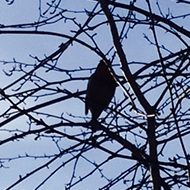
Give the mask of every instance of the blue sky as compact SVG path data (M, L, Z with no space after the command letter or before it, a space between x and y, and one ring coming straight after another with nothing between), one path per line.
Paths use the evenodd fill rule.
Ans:
M1 187L4 189L18 179L19 175L24 175L44 163L47 158L40 158L45 154L51 157L59 152L59 147L53 142L47 138L42 138L34 142L35 136L31 136L16 142L10 142L0 147L0 157L5 159L5 166L9 168L0 168ZM2 44L0 50L0 71L1 79L0 84L2 89L21 76L21 73L16 73L10 77L5 76L3 70L7 72L11 69L14 64L3 65L3 61L11 61L14 59L17 61L28 63L28 71L33 67L29 66L35 64L35 60L30 55L43 59L47 56L56 51L60 44L67 40L62 38L53 36L32 35L0 34L0 43ZM39 13L38 6L39 1L27 0L28 1L16 0L13 4L8 6L5 1L0 1L0 24L5 25L34 22L38 20ZM127 42L124 47L129 62L136 61L140 61L147 62L158 59L158 56L154 46L150 45L145 39L143 33L152 36L148 27L137 27L129 32ZM58 66L65 69L74 69L96 67L99 57L92 52L78 44L74 43L68 50L64 52L64 56L58 61ZM63 112L70 119L69 113L78 116L79 118L84 116L84 102L72 98L72 101L68 101L46 108L45 112L59 115ZM49 174L68 158L60 159L48 168L31 177L24 182L14 188L14 190L29 189L35 189L37 185ZM51 190L52 189L62 189L70 177L70 173L72 166L69 164L54 175L41 189ZM164 45L174 52L184 48L183 44L170 35L158 29L159 43ZM95 3L88 0L64 0L61 7L71 10L77 10L91 9ZM21 117L6 125L0 132L1 140L11 135L5 129L14 130L18 129L27 130L27 121L25 117ZM77 28L69 20L68 23L61 22L57 24L42 27L38 30L58 32L65 34L73 34L69 31ZM180 5L176 8L176 1L166 0L159 0L163 13L167 13L169 7L174 16L181 12L185 13L190 10L184 5ZM108 51L112 43L108 30L99 28L96 40L104 53ZM81 190L97 190L93 188L103 186L105 179L100 178L100 174L96 173L95 175L90 177L88 182L78 186L74 189ZM116 159L107 164L104 171L107 176L111 178L114 171L122 171L122 167L126 164L125 160ZM68 76L52 71L47 73L42 69L36 72L47 79L48 81L61 80ZM87 81L85 80L78 83L66 83L59 88L66 88L74 92L86 89ZM96 160L99 163L104 160L107 155L101 154L101 151L96 150L92 150L85 154L87 158L92 161ZM77 169L81 175L85 174L86 168L90 170L94 167L82 157ZM188 29L190 25L185 25L189 18L177 19L173 21L177 23L180 21L181 25ZM26 108L35 105L34 99L28 99L26 104L19 105ZM59 141L59 146L67 147L71 146L73 142L69 141ZM84 77L88 77L92 74L88 71L80 71L78 75ZM109 143L104 145L114 150L118 148L118 143L112 144ZM11 105L7 102L1 102L3 112ZM121 90L117 88L116 97L117 102L123 94ZM152 103L156 100L154 93L146 95ZM147 6L142 0L137 6L143 7L147 10ZM77 21L83 20L86 17L78 13ZM37 159L32 158L27 158L26 153L38 157ZM138 69L138 65L131 66L133 73ZM16 85L11 89L7 89L7 93L13 93L12 89L19 87ZM159 14L158 8L153 4L153 10ZM47 118L47 122L53 123L56 121ZM75 129L69 129L69 133L75 133ZM169 148L171 154L175 155L175 151ZM79 38L88 41L84 35ZM43 98L38 101L43 102L47 100ZM93 179L99 179L95 185ZM25 88L32 88L29 83ZM129 135L128 139L132 140L133 137ZM167 54L167 51L163 51L163 54ZM10 162L7 158L13 158ZM10 27L5 30L12 30ZM44 10L47 5L43 5ZM78 120L77 117L72 119ZM131 164L130 160L127 164ZM117 70L118 74L121 71ZM60 96L59 94L54 96ZM24 158L18 158L19 156Z

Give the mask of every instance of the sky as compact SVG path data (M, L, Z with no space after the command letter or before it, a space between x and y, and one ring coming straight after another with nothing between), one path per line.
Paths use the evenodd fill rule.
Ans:
M73 143L69 141L58 142L59 146L47 138L42 138L34 142L35 135L29 137L14 143L8 143L0 147L0 158L4 158L6 168L0 168L1 189L4 189L18 179L20 175L24 175L42 164L49 159L39 157L45 154L51 157L59 152L59 147L64 146L68 147ZM20 35L0 34L0 43L2 44L0 50L0 74L1 78L0 83L2 89L21 76L21 73L16 73L10 77L6 76L4 72L9 73L13 64L3 64L3 61L11 61L15 60L21 62L26 62L28 65L28 70L30 70L35 62L34 57L38 57L38 59L43 59L57 49L61 43L66 41L65 39L53 36L31 35ZM7 1L0 1L0 25L10 25L22 23L30 23L38 20L39 12L39 1L27 0L28 1L16 0L12 5L7 5ZM128 40L125 49L127 53L127 58L129 62L136 61L150 61L159 57L156 53L155 48L148 43L144 43L145 40L144 35L150 34L150 29L138 26L128 34ZM64 58L59 61L58 66L65 69L74 69L96 67L99 59L94 53L83 47L75 43L70 49L64 52ZM67 101L56 106L49 107L44 111L53 113L59 115L62 111L66 115L72 114L80 117L84 117L84 102L72 99L72 101ZM51 165L49 169L47 168L33 176L29 178L24 182L14 188L14 190L31 189L35 189L42 180L55 169L62 164L64 159L58 159L58 161ZM55 189L60 190L64 188L65 182L71 179L69 175L72 165L64 166L64 172L60 169L49 181L39 188L48 190ZM63 8L77 11L91 8L95 3L89 0L65 0L61 3ZM172 12L173 16L177 15L181 11L185 13L189 11L187 6L181 5L176 9L176 2L173 0L159 0L163 13ZM105 179L101 179L99 173L89 178L88 183L79 184L74 190L96 190L95 186L100 187L105 183ZM180 42L167 34L160 31L159 34L161 36L159 43L168 45L166 47L174 52L184 48ZM27 119L20 117L7 125L0 133L0 138L4 139L10 135L5 129L12 129L10 130L20 129L25 130ZM39 30L58 32L65 34L72 34L71 30L77 28L71 23L66 25L62 22L58 24L45 26ZM107 52L111 45L110 34L102 28L96 38L103 52ZM109 162L104 171L107 176L112 177L113 172L121 171L122 166L126 164L124 160L118 159ZM64 79L65 75L61 75L54 72L45 72L43 69L38 72L49 81L59 80ZM68 89L75 92L79 89L86 90L87 80L79 82L76 89L76 83L71 83L65 84L64 88ZM99 151L92 150L85 154L87 158L100 162L105 159L105 155L97 156ZM92 165L82 157L78 169L81 175L86 172L83 168L91 169ZM1 101L2 109L0 113L3 113L11 104ZM36 104L33 99L29 99L26 105L21 105L26 108ZM110 145L109 143L104 145L116 150L119 146L117 143ZM80 76L86 77L92 74L88 71L81 71ZM85 15L77 14L77 21L85 19ZM148 9L145 3L142 1L136 5ZM153 104L156 99L151 94L147 96ZM138 65L132 65L130 69L134 72L138 69ZM11 94L18 86L13 86L13 88L6 91ZM153 10L159 14L158 8L153 5ZM188 22L185 17L182 21L182 25ZM49 123L54 123L54 120L46 118ZM122 92L118 89L116 95L119 101L118 95ZM25 158L28 155L36 155L36 157ZM43 98L38 101L44 102L47 99ZM93 180L100 177L95 184ZM86 40L85 35L80 38ZM45 10L46 4L41 7ZM189 25L185 25L186 28L189 29ZM171 148L171 154L175 154ZM173 20L178 23L179 19ZM25 86L26 89L32 86ZM119 2L127 2L124 0ZM168 54L164 50L163 53ZM68 132L76 132L72 130ZM123 12L124 16L127 13ZM77 120L79 118L72 118ZM14 158L11 160L8 158Z

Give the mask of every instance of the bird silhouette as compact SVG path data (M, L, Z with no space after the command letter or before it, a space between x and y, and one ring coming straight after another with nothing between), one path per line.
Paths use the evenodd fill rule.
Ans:
M86 96L85 109L85 114L88 114L88 110L90 110L92 115L91 126L92 124L92 131L97 131L98 129L98 122L97 120L103 110L107 108L110 102L114 95L116 87L116 83L107 66L104 62L105 61L101 60L97 67L96 71L91 76L88 83Z

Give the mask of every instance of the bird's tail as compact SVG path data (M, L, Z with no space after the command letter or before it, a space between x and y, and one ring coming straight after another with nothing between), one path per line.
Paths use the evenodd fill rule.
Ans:
M93 119L92 117L91 123L91 127L93 132L97 132L95 131L100 130L100 123L96 120L98 119Z

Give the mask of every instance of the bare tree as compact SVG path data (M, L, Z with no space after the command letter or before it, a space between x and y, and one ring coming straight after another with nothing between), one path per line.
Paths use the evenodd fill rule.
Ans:
M69 1L76 5L76 9L67 9L64 1L56 0L43 2L39 0L37 9L38 13L38 19L31 22L8 24L0 24L0 38L18 36L24 37L28 36L39 37L48 39L53 38L58 41L58 47L49 47L50 39L43 45L36 39L38 55L30 54L29 61L24 60L20 61L16 58L11 61L6 59L1 55L2 70L5 74L1 79L7 78L7 85L2 85L1 92L0 132L2 137L0 143L1 150L0 163L0 173L6 177L5 189L12 189L16 187L25 187L33 189L47 188L51 184L57 184L56 189L152 189L157 190L182 189L190 187L189 142L190 132L189 115L190 73L189 75L190 57L189 40L190 36L189 27L189 1L185 0L171 1L160 0L152 1L148 0L118 1L105 0L79 1ZM84 106L87 81L101 59L106 63L117 84L115 96L111 103L99 118L100 129L94 133L91 129L91 115L85 116ZM43 46L47 46L51 53L43 52ZM17 1L7 1L10 6L16 5Z

